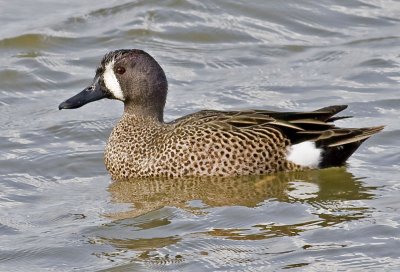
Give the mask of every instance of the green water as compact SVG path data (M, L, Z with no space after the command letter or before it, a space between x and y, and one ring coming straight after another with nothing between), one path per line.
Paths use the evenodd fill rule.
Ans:
M396 1L297 1L51 1L4 1L0 3L0 222L0 271L355 271L397 271L400 267L400 200L399 94L400 68L400 3ZM103 148L110 132L123 110L122 104L115 101L98 101L76 110L58 111L58 104L80 91L90 83L97 65L105 52L121 48L138 48L146 50L157 59L164 69L169 81L169 93L165 116L169 120L203 109L225 109L311 110L334 104L349 104L345 114L355 116L338 122L340 126L354 127L386 125L385 130L364 143L350 159L346 168L257 177L222 178L112 182L103 164Z

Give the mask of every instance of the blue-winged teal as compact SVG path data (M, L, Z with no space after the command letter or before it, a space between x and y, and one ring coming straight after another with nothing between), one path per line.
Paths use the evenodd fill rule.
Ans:
M167 80L162 68L151 56L142 50L133 49L112 51L106 54L97 70L92 84L80 93L60 104L59 109L78 108L90 102L105 98L121 100L124 104L124 114L112 132L105 149L105 164L114 179L122 179L138 177L163 176L167 177L216 175L223 176L246 175L299 170L307 168L319 168L342 165L364 140L383 129L383 127L357 128L337 128L331 122L345 117L333 117L348 106L343 105L326 107L312 112L276 112L260 110L238 111L223 111L205 110L185 116L169 123L163 122L163 114L168 88Z

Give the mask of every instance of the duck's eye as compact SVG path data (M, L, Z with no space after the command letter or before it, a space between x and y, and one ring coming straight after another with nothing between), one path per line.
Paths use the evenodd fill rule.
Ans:
M126 71L124 67L119 66L119 67L116 68L116 72L121 75L125 73L125 71Z

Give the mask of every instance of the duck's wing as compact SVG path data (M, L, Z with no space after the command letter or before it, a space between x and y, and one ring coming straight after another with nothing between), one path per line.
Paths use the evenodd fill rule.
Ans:
M322 148L325 152L319 167L337 166L342 165L348 158L360 145L364 141L374 134L382 130L384 126L364 128L340 128L335 126L333 122L340 119L349 118L351 116L334 116L338 113L347 108L347 105L335 105L308 112L279 112L260 110L236 111L217 111L207 110L194 113L178 119L171 123L180 128L187 126L206 126L218 130L258 134L263 133L267 134L279 132L289 139L292 145L307 141L315 142L316 148Z
M339 112L345 109L348 106L342 105L322 108L316 111L304 112L280 112L261 110L229 111L225 111L203 110L180 118L170 123L177 127L194 126L206 126L227 131L228 130L234 130L239 132L244 129L248 132L255 128L277 129L283 133L286 137L290 139L293 144L318 137L322 132L337 128L331 123L337 119L349 118L349 116L339 117L333 117Z

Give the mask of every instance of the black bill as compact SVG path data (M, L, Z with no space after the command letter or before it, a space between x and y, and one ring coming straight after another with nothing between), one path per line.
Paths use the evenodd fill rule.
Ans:
M92 85L86 88L82 91L76 95L63 102L59 105L59 110L64 109L73 109L78 108L88 103L99 100L105 98L106 98L110 95L100 86L99 79L97 78Z

